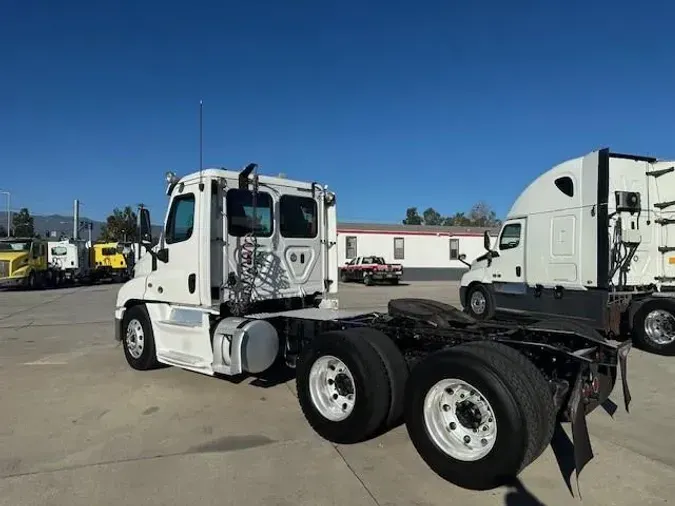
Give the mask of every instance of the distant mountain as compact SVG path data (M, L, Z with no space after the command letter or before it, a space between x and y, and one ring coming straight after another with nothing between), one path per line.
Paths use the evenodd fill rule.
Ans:
M43 237L50 235L57 238L63 233L70 237L72 236L73 226L73 217L61 215L48 215L44 216L38 215L33 215L35 232L40 234ZM90 220L86 217L80 217L80 221L90 221L93 223L92 232L92 238L95 242L99 238L102 227L105 223L100 221ZM4 229L7 225L7 216L6 212L0 212L0 227ZM162 226L153 225L153 237L157 238L162 230ZM88 236L88 232L85 228L80 231L80 238L86 239Z

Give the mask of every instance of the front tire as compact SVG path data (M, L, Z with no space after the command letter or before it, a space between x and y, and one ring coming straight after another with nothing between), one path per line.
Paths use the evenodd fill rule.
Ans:
M368 286L372 286L374 283L374 279L373 281L372 275L367 273L368 274L365 274L363 279L364 285Z
M466 297L466 312L476 320L489 320L495 315L495 306L491 295L487 288L482 284L475 284L469 288Z
M523 403L529 394L527 379L515 372L514 364L499 353L489 349L479 351L464 344L433 354L416 366L409 379L406 394L405 420L409 436L419 454L431 469L447 481L464 488L475 490L486 490L504 485L517 476L535 457L543 442L536 402Z
M149 370L157 368L161 365L157 360L154 336L150 319L145 305L136 305L126 310L123 319L123 334L122 339L125 357L128 363L133 369L140 370Z
M306 346L299 357L296 374L296 383L299 403L306 419L315 432L325 439L335 443L350 444L368 439L385 424L390 411L392 395L388 371L378 352L360 333L346 330L327 332L319 335Z
M28 290L35 290L37 287L37 277L35 273L35 271L31 271L28 277L26 286Z
M675 355L675 302L667 297L651 299L644 303L638 310L634 317L632 329L632 336L634 344L639 348L645 351L659 355L670 356Z

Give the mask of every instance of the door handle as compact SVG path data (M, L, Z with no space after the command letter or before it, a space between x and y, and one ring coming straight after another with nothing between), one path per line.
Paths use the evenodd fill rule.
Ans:
M195 292L196 284L196 275L193 273L188 276L188 285L189 293L192 294Z
M520 277L521 273L521 266L516 266L516 276Z

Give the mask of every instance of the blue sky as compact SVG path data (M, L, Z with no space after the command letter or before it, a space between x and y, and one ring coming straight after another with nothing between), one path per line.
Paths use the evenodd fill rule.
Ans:
M4 0L0 4L0 188L12 191L13 207L26 206L36 213L70 213L73 198L81 198L85 215L102 220L114 207L143 202L153 210L153 221L161 221L165 208L163 175L169 168L183 174L198 169L198 103L204 99L204 165L237 168L255 160L264 172L326 183L338 192L340 220L399 222L408 206L433 207L444 215L465 210L482 198L504 216L514 198L531 179L555 163L604 146L620 151L675 158L675 50L671 31L675 7L665 2L543 1L483 2L427 1L416 2L332 1L163 1L69 2Z

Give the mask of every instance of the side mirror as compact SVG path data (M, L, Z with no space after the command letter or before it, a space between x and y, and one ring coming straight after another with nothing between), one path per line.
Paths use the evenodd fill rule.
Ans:
M138 219L139 240L140 244L146 244L151 245L153 241L152 234L150 214L149 210L145 207L141 207L139 212Z
M483 238L484 240L484 249L488 251L491 251L491 238L488 231L486 230L485 229Z
M461 261L465 260L466 256L466 254L463 254L463 253L459 255L458 259Z
M463 254L463 253L458 256L458 260L469 267L471 267L471 264L467 262L466 261L466 254Z

